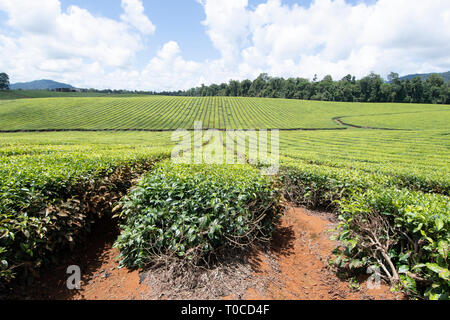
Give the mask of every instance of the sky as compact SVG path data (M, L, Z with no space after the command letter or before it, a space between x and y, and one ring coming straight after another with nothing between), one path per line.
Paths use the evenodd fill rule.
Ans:
M12 83L43 79L65 82L81 88L145 90L157 91L186 89L203 84L220 83L232 80L254 79L262 72L272 76L313 78L316 73L320 79L329 74L336 80L350 73L359 78L374 72L385 77L392 71L404 75L412 73L444 72L450 70L450 0L175 0L0 0L0 72L8 73Z

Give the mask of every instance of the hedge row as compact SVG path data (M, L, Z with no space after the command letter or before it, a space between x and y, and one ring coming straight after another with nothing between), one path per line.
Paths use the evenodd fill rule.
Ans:
M420 186L415 179L408 180L393 176L348 169L311 165L302 163L286 162L281 169L280 178L285 188L285 196L289 201L312 208L331 209L337 213L341 222L339 239L343 244L335 251L336 257L333 263L341 268L358 269L371 267L379 267L386 278L393 283L399 284L410 294L417 297L426 297L430 299L447 299L450 293L448 251L450 240L450 198L444 194L415 191Z
M348 266L352 269L358 269L362 267L379 267L390 282L399 282L407 293L417 297L424 296L430 299L449 299L450 291L449 253L450 239L450 198L441 195L416 192L405 189L388 189L376 188L354 195L339 202L341 232L339 238L343 245L334 252L337 256L336 262L339 267Z
M36 276L39 268L57 262L58 253L74 246L85 239L95 220L110 212L113 205L125 194L139 174L148 170L158 161L168 156L168 154L156 152L143 157L128 157L117 159L107 157L95 160L95 164L85 163L82 155L69 155L66 160L74 164L71 171L70 165L66 164L67 171L59 171L48 162L45 167L36 167L31 164L27 167L22 167L23 172L22 176L16 173L10 174L5 170L0 172L5 178L0 184L0 287L15 277L24 278ZM33 177L34 172L42 175ZM89 155L93 162L96 158ZM77 166L83 169L75 171ZM12 168L17 171L15 164Z
M382 167L376 166L369 163L359 163L354 168L346 162L338 160L333 161L327 160L307 160L293 156L291 157L282 157L282 163L284 168L301 169L302 172L316 172L322 176L336 176L339 181L351 181L351 185L356 180L364 180L364 184L377 185L382 184L386 186L391 186L399 188L405 188L416 191L421 191L425 193L435 193L450 196L450 182L444 168L442 172L423 172L420 167L416 168L410 166L406 169L398 166L387 163Z
M153 171L145 175L136 187L123 200L121 217L126 220L122 227L122 232L115 245L121 252L121 264L130 268L141 267L152 262L152 258L170 255L190 260L195 264L201 263L219 248L239 246L246 246L256 241L270 238L274 225L282 211L280 205L281 193L276 187L272 179L262 176L258 170L249 166L190 165L178 165L170 163L162 163Z

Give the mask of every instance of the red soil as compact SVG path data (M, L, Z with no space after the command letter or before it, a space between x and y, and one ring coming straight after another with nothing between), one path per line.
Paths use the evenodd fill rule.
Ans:
M355 300L378 299L400 299L402 295L391 293L386 285L377 290L367 290L365 283L361 283L361 289L357 291L351 289L348 282L339 279L327 266L327 262L335 243L329 239L330 234L328 230L335 226L324 214L319 215L300 208L287 210L276 233L271 250L267 252L259 251L250 259L256 286L238 294L233 293L223 299L272 300ZM34 299L81 300L102 300L117 299L132 300L151 299L151 288L146 285L138 271L129 271L125 269L118 269L118 251L111 247L117 234L111 224L105 224L94 232L95 236L85 247L68 259L63 266L43 275L39 282L27 288L15 288L14 295L20 298ZM67 278L66 267L72 264L80 265L83 274L81 290L67 290L65 282Z
M330 231L336 224L332 223L323 216L318 215L301 208L291 208L283 217L281 226L274 240L273 248L276 254L276 264L268 262L266 257L259 253L262 266L258 273L263 277L275 275L275 281L268 282L265 288L249 289L244 299L253 300L336 300L398 299L402 296L391 293L388 286L382 285L378 290L368 289L366 283L361 283L358 291L352 290L347 281L340 280L328 267L327 261L336 243L330 240Z
M138 271L130 271L125 268L119 269L118 261L116 258L119 254L118 249L111 248L118 233L115 226L111 222L99 221L93 231L93 235L86 245L76 251L61 264L61 266L43 274L40 279L35 284L24 287L15 288L13 299L71 300L139 300L146 299L146 294L150 293L150 288L140 281L140 275ZM82 278L81 281L81 290L71 290L67 289L66 280L70 275L66 274L66 270L69 265L76 265L80 266Z

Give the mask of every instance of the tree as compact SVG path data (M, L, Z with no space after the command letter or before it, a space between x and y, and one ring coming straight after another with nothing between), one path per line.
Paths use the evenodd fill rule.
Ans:
M444 85L445 83L444 79L439 75L437 74L432 74L427 78L425 82L429 84L431 86L440 87Z
M280 98L283 85L284 79L276 77L272 78L270 78L268 84L268 96L272 98Z
M294 95L294 98L299 99L309 100L311 95L311 84L309 80L304 78L296 78L296 91Z
M254 80L249 90L249 95L255 97L260 97L262 96L262 92L264 89L269 79L267 73L262 73Z
M220 87L216 84L211 84L213 85L209 86L208 92L208 96L217 96L220 89Z
M230 96L237 97L241 95L241 89L240 82L235 80L230 80L228 87L228 96Z
M380 76L373 72L359 80L349 74L338 81L334 81L331 75L327 75L319 82L316 74L313 81L302 78L292 78L272 77L265 73L261 74L253 81L247 79L242 81L232 80L228 83L206 85L184 91L164 92L159 94L182 96L229 96L264 97L329 101L358 102L397 102L420 103L437 103L448 104L450 99L450 86L443 78L436 74L431 76L424 82L419 76L411 80L401 80L397 73L391 72L388 76L389 82L384 81Z
M339 101L352 102L356 99L355 98L354 94L356 86L355 85L356 81L354 76L353 76L349 74L344 77L343 77L341 81L337 82L337 96L339 99Z
M5 73L0 73L0 90L9 90L10 83L9 80L9 76Z
M372 72L371 74L358 81L359 85L361 94L360 101L367 102L377 102L381 100L382 96L381 88L383 83L383 81L380 76Z
M442 87L445 87L445 83L442 77L436 74L432 74L429 78L426 79L424 85L426 93L427 98L427 102L434 103L432 104L441 103L445 103L446 98L443 99L443 94L446 90Z
M340 80L344 82L349 82L349 83L353 82L354 84L354 76L353 78L351 74L349 74L347 75Z
M421 78L417 76L417 77L414 78L412 82L412 94L413 102L418 103L419 103L423 102L424 98L424 91L423 84Z
M252 84L252 81L251 81L247 79L247 80L242 81L241 86L241 94L246 97L247 96L249 96L249 92Z
M287 99L291 99L294 97L296 89L296 80L292 78L290 78L285 81L284 82L283 88L282 91L282 97Z
M399 79L399 74L394 72L391 72L388 76L388 81L392 83L393 81L394 83L394 81Z

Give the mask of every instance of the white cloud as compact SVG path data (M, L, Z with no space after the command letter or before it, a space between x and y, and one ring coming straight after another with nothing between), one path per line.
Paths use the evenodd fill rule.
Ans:
M121 17L121 20L133 26L137 29L144 34L152 34L155 32L156 28L149 19L144 13L144 7L141 0L122 0L122 8L124 9L124 13Z
M317 73L320 77L329 74L339 78L350 72L360 77L374 71L385 75L392 70L402 73L416 72L433 66L430 71L450 69L450 2L446 0L412 1L408 0L380 0L372 5L361 4L352 5L342 0L316 0L307 8L296 5L292 6L283 5L281 0L269 0L253 9L249 8L246 0L229 1L228 9L221 9L221 2L217 0L203 0L206 16L205 25L212 41L225 59L236 52L240 53L239 70L239 77L255 77L261 70L276 76L302 76L311 77Z
M36 79L45 77L69 82L80 87L117 88L153 90L169 90L184 89L202 84L219 83L234 79L254 78L264 71L275 76L298 76L311 78L316 74L320 77L330 74L336 79L350 73L358 77L364 76L373 71L385 76L391 71L403 73L450 71L450 2L446 0L413 1L409 0L381 0L369 5L363 3L352 5L343 0L315 0L309 7L283 5L280 0L270 0L251 8L246 0L196 0L203 6L206 17L203 22L206 33L221 55L219 59L202 61L190 61L182 57L182 50L176 42L167 40L154 57L148 57L148 63L138 70L134 65L137 52L145 48L142 37L155 32L155 27L144 13L142 0L122 0L123 13L119 21L96 16L74 5L63 13L59 0L30 1L26 0L0 0L0 9L8 14L7 26L18 34L15 38L0 31L0 69L10 73L14 81Z
M227 60L228 63L233 63L239 56L239 50L241 45L245 44L248 35L249 19L249 13L246 9L249 0L229 0L225 1L219 0L198 0L204 7L206 16L206 20L202 22L206 27L206 31L215 46L222 54L223 59Z
M191 61L186 61L181 57L179 45L175 41L170 41L163 46L159 51L156 57L153 58L143 71L141 75L142 82L148 88L153 88L158 87L159 90L170 90L176 88L188 88L188 87L196 84L195 80L192 76L201 68L201 64Z
M54 18L60 13L61 9L59 0L30 1L24 0L0 0L0 10L8 12L8 25L14 28L25 32L34 33L45 33L53 29L55 25Z
M143 48L141 33L132 30L128 23L93 15L88 11L76 6L70 6L66 11L62 11L59 0L43 0L39 1L19 0L0 0L0 10L5 11L8 15L7 25L14 31L14 36L7 36L0 31L0 68L9 72L14 81L29 80L41 78L53 78L57 80L80 81L74 84L82 86L89 84L93 86L102 81L100 77L87 73L92 70L105 72L109 70L118 68L125 69L130 68L138 51ZM150 31L149 25L150 21L142 18L143 14L136 5L143 5L138 1L129 1L124 14L129 18L136 17L137 27L144 34Z

